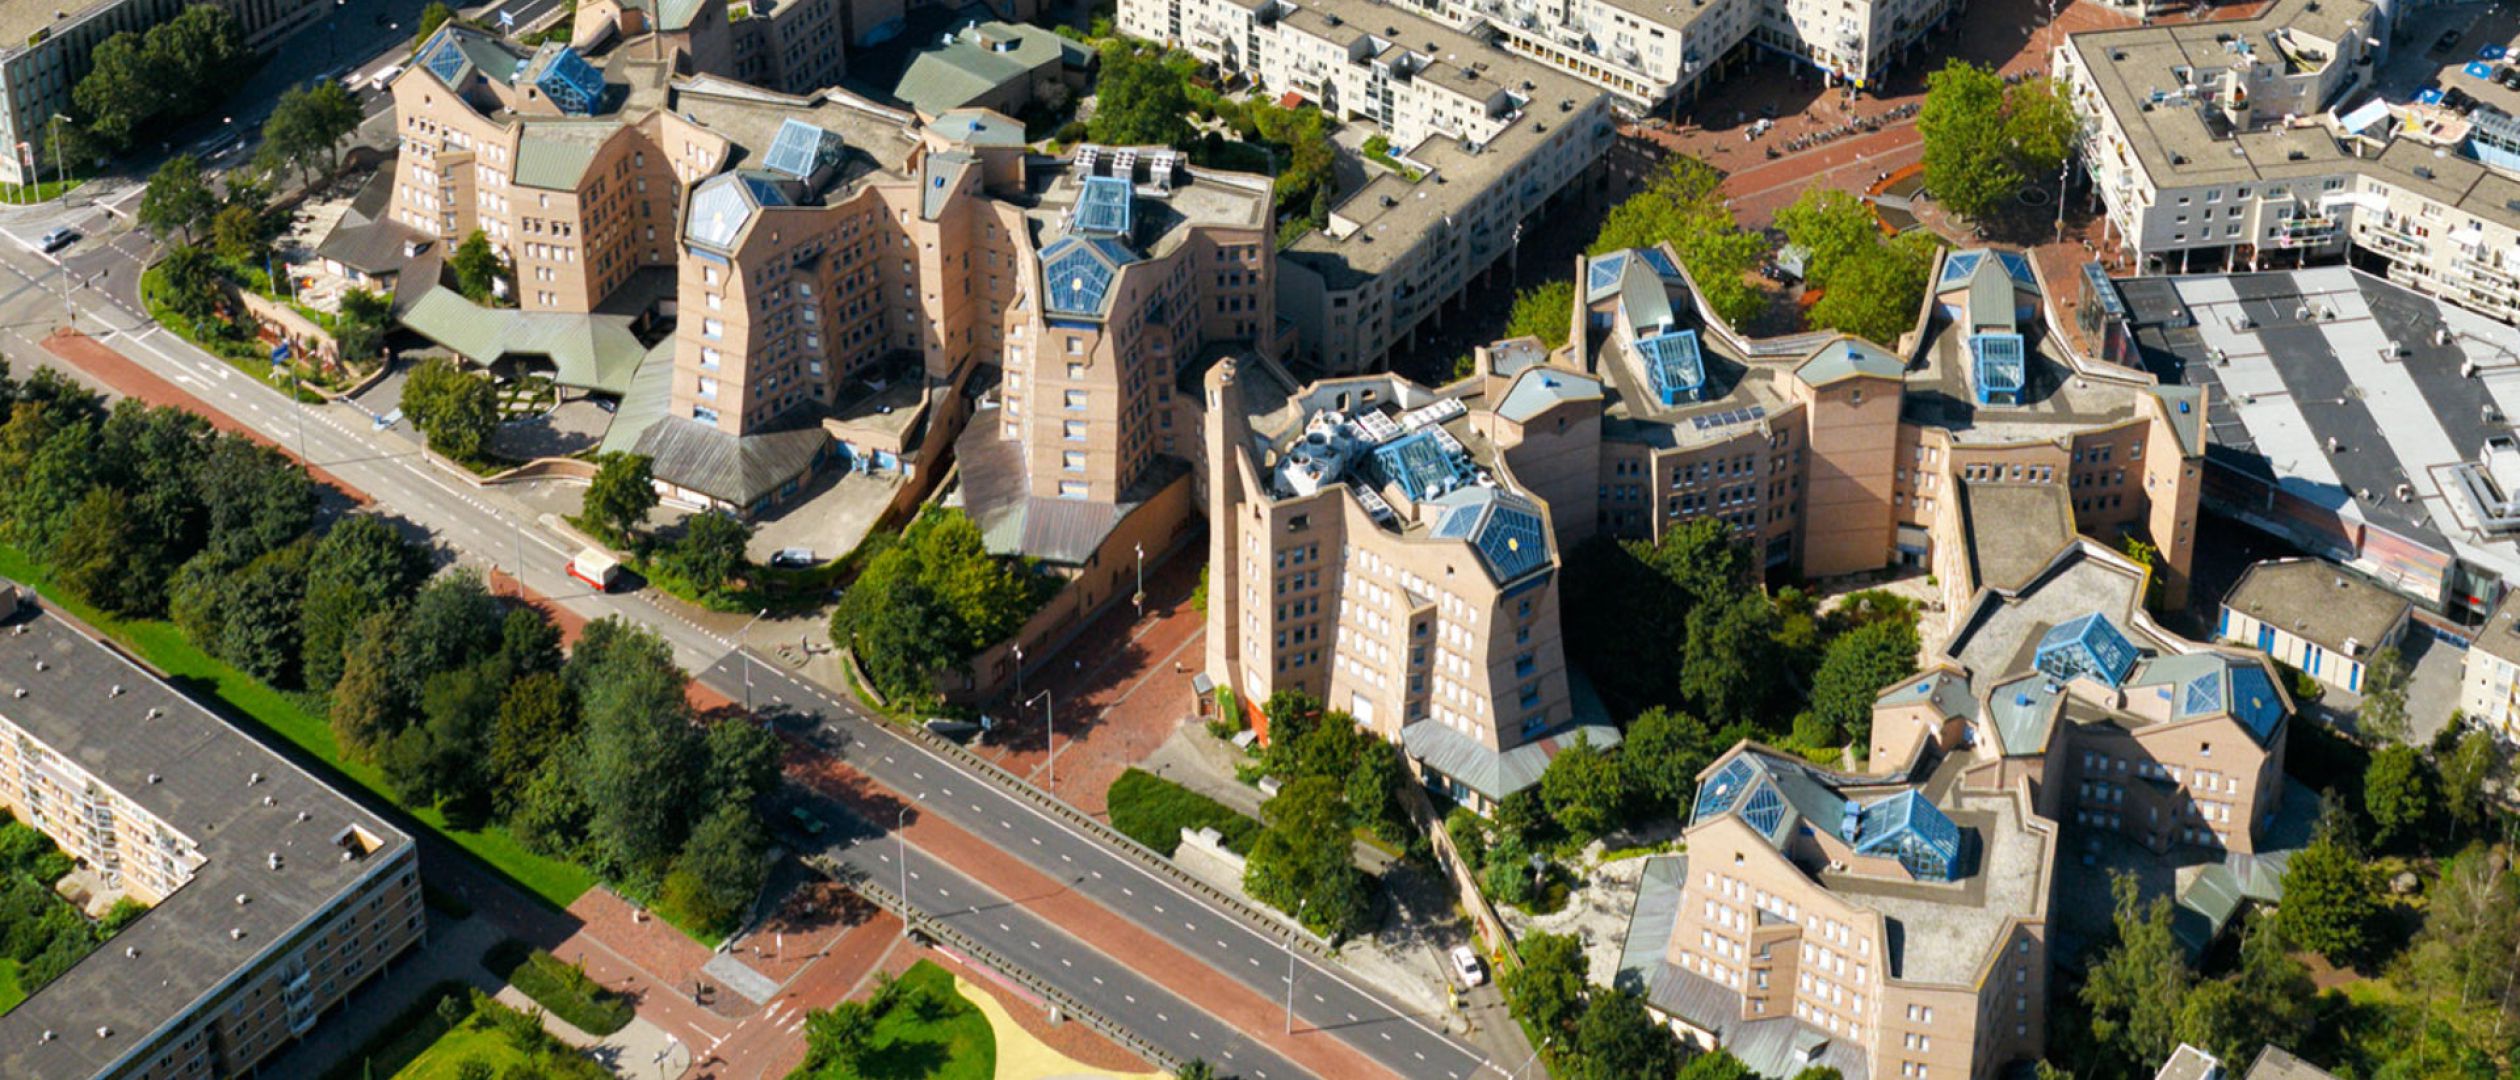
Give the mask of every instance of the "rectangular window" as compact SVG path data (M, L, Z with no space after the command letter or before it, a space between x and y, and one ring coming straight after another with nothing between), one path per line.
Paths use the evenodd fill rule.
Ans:
M1064 392L1064 407L1069 410L1083 410L1087 408L1087 391L1070 389Z
M1063 422L1063 436L1068 441L1084 441L1086 437L1086 425L1085 421L1070 420Z
M1082 500L1088 497L1089 491L1087 483L1079 481L1061 481L1059 485L1059 494L1061 498Z
M1062 466L1064 471L1073 472L1081 472L1085 470L1085 456L1083 452L1077 451L1067 451L1062 453Z

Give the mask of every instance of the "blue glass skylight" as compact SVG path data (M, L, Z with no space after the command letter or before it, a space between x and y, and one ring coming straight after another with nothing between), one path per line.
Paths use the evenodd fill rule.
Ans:
M1435 428L1424 428L1377 448L1374 455L1375 462L1386 482L1397 484L1410 501L1422 501L1458 488L1466 479L1462 464L1453 452L1435 437Z
M1662 404L1668 406L1697 400L1704 386L1705 374L1697 337L1694 330L1680 330L1642 338L1636 345L1645 364L1651 387Z
M1742 820L1764 836L1773 836L1782 820L1786 806L1772 784L1763 783L1759 785L1744 804L1740 812Z
M1131 233L1133 224L1133 192L1129 181L1118 177L1090 176L1083 181L1081 194L1075 209L1075 230L1086 235L1101 236L1126 236Z
M2017 286L2027 288L2035 288L2036 278L2027 257L2018 252L1998 252L1997 258Z
M1940 285L1946 287L1955 285L1965 281L1974 274L1983 256L1982 251L1951 255L1946 259L1940 279Z
M1587 295L1596 298L1604 291L1615 289L1625 268L1628 252L1622 251L1597 257L1590 262L1587 274Z
M1756 766L1746 757L1737 756L1703 784L1699 791L1692 817L1693 822L1703 822L1728 811L1741 798L1758 774Z
M467 63L467 58L456 38L455 32L450 28L439 32L422 64L442 81L452 86Z
M843 144L837 136L817 126L791 118L783 121L763 159L763 168L800 180L835 162L842 152Z
M565 114L580 116L592 115L602 103L605 87L602 73L570 47L563 46L544 64L535 86Z
M1107 248L1068 237L1056 242L1043 253L1044 278L1048 295L1047 310L1054 314L1095 317L1103 316L1110 288L1120 266L1127 262L1125 248L1119 253L1124 257L1115 259Z
M1981 333L1970 336L1968 343L1973 360L1972 366L1975 395L1979 404L2018 404L2025 383L2026 363L2023 337L2016 333Z
M1680 277L1679 270L1660 248L1638 248L1638 255L1663 278L1674 279Z
M1455 540L1467 539L1476 531L1481 514L1476 507L1459 507L1448 512L1441 517L1431 535L1436 539Z
M2223 706L2223 672L2215 671L2197 677L2189 681L2183 689L2180 703L2179 714L2184 717L2209 715L2220 711Z
M1510 582L1545 564L1548 558L1547 541L1540 516L1527 509L1499 499L1489 512L1477 540L1478 549L1498 583Z
M2108 618L2096 612L2073 619L2050 630L2037 647L2034 666L2052 678L2064 683L2087 676L2113 686L2120 686L2139 656L2136 649Z
M1959 866L1960 834L1956 824L1913 789L1863 808L1855 848L1859 854L1892 855L1913 875L1921 880L1950 881Z
M2286 715L2282 700L2263 668L2254 663L2234 664L2230 671L2233 716L2249 730L2254 738L2262 744L2270 740Z

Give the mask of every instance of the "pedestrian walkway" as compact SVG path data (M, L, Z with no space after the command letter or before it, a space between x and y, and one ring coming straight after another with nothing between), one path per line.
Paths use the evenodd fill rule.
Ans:
M544 1028L568 1046L581 1050L625 1080L679 1076L691 1066L691 1047L651 1021L637 1017L611 1036L595 1036L578 1028L546 1010L514 986L502 986L493 996L500 1003L529 1014L539 1011Z

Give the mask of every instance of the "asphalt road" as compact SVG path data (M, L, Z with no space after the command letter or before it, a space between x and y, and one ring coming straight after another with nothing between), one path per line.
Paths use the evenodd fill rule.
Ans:
M683 664L729 698L742 700L745 674L734 641L639 593L599 594L564 574L572 550L496 489L476 490L425 462L401 434L379 434L364 414L347 405L293 407L286 397L141 318L134 294L147 243L89 207L70 212L93 232L64 255L70 271L31 250L43 222L0 225L0 339L20 361L53 362L35 341L61 321L64 287L81 329L374 498L383 509L468 563L520 574L528 587L588 619L616 616L659 630ZM845 747L848 763L898 793L939 795L921 805L1053 879L1075 878L1078 891L1273 1001L1285 992L1283 941L1182 890L1170 880L882 726L822 688L790 677L771 662L756 662L752 674L755 704L796 710ZM953 904L914 883L913 900L1018 963L1040 958L1032 973L1103 1009L1147 1039L1183 1056L1232 1061L1247 1075L1297 1076L1301 1071L1127 970L1128 965L1004 904ZM1474 1050L1424 1025L1335 969L1299 956L1296 1019L1303 1027L1325 1029L1402 1077L1467 1080L1485 1063ZM879 831L837 853L845 863L870 874L895 875L890 838ZM938 887L959 896L982 897L979 887L937 866ZM925 875L935 862L913 854L913 869Z
M1168 877L904 736L886 723L869 719L855 703L790 675L773 662L757 659L749 668L755 707L766 714L790 713L813 726L851 767L897 793L910 794L920 814L935 814L1054 880L1058 880L1274 1002L1285 993L1286 954L1283 934L1271 934L1206 902ZM1304 1029L1324 1029L1401 1076L1425 1080L1467 1080L1488 1063L1475 1049L1441 1033L1333 967L1297 953L1295 1020ZM877 836L833 852L843 863L886 882L893 879L889 841ZM746 666L740 654L731 654L701 674L702 681L735 699L745 691ZM1154 1040L1173 1026L1149 1006L1114 1012L1116 1020ZM1030 949L1008 948L984 934L982 940L1009 957L1034 956ZM1107 1008L1119 1005L1096 991L1078 996ZM931 898L914 882L915 898L926 908Z

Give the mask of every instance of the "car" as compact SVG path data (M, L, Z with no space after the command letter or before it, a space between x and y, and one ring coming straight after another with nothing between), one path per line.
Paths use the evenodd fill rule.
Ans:
M2452 50L2458 43L2462 36L2462 31L2455 28L2446 31L2438 38L2433 47L2434 52L2446 52Z
M769 561L771 566L779 568L804 568L816 565L818 561L811 549L798 547L783 548L773 554Z
M1465 987L1474 987L1484 984L1487 978L1484 962L1469 945L1461 945L1453 948L1449 954L1453 968Z
M40 248L43 253L49 254L59 251L79 239L80 235L77 230L69 227L59 227L49 231L41 238Z

